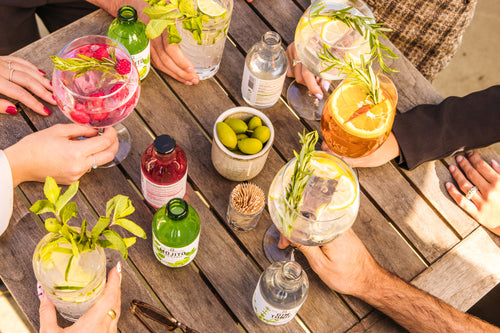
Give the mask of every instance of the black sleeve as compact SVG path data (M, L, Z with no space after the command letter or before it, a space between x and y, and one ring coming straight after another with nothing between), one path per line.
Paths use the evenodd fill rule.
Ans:
M410 170L427 161L439 159L452 155L454 152L487 146L500 140L500 84L485 90L473 93L461 98L457 97L450 97L437 105L420 105L405 113L396 115L393 127L393 131L399 144L400 154L398 164L402 167Z

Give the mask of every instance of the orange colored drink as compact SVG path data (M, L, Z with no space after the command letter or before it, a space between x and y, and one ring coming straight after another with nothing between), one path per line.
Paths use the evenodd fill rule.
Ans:
M378 104L374 104L372 100L366 95L366 89L362 86L356 85L348 77L339 85L325 103L321 120L321 130L325 141L331 150L338 155L353 158L365 156L377 149L387 138L392 128L397 104L397 94L395 86L387 76L379 73L378 78L380 90L380 96Z

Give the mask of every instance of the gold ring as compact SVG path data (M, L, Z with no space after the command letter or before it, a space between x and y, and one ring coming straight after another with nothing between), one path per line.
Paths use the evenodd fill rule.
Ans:
M466 195L466 199L470 200L477 191L478 190L477 186L473 186L467 193Z
M116 312L112 309L111 309L107 312L107 316L108 315L110 316L112 320L116 319Z
M12 81L13 74L15 70L14 68L13 68L11 68L9 74L9 81L13 82Z

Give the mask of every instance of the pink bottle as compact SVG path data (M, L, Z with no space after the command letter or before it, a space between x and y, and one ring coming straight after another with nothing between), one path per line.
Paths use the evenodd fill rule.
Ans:
M167 135L160 135L155 140L145 151L142 157L141 166L141 182L142 192L147 202L157 209L164 205L172 198L182 198L185 194L186 190L187 170L187 161L186 156L181 147L177 146L174 139Z

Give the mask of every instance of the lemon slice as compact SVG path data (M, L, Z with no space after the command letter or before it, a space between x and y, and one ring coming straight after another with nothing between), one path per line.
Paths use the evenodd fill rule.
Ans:
M347 132L357 137L366 139L379 137L391 130L394 112L394 107L391 100L384 95L380 103L375 105L369 101L362 87L351 84L346 84L343 88L337 89L328 102L328 108L333 119ZM358 112L363 108L363 112Z
M333 161L327 158L313 158L311 161L310 168L314 170L314 174L315 176L327 179L336 179L343 175L346 175L345 171L337 164Z
M333 44L338 40L346 33L348 32L350 28L345 24L342 22L335 20L330 20L329 22L325 23L321 29L321 38L329 44Z
M207 15L212 17L216 17L224 15L224 14L228 11L216 2L212 0L197 0L197 5L200 12Z

